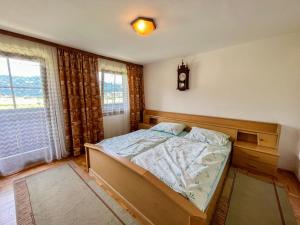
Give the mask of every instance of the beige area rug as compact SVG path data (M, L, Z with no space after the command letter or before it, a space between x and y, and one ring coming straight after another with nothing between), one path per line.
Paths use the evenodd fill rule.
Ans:
M27 177L17 181L14 184L17 220L18 225L138 225L137 221L113 199L96 184L94 180L85 178L78 173L71 165L66 165L44 171Z
M214 225L296 225L297 223L286 193L284 188L280 187L273 183L269 183L239 172L238 169L230 168L229 173L225 182L223 192L219 200L212 223Z

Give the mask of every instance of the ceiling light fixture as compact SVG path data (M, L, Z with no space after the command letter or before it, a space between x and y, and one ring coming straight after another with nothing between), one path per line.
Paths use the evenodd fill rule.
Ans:
M139 17L137 18L131 22L131 25L134 30L140 35L144 36L150 34L152 32L156 29L156 25L154 20L151 18L141 17Z

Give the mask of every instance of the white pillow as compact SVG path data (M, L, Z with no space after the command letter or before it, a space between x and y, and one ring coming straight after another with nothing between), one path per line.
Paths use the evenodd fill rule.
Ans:
M186 135L183 137L185 138L196 141L207 143L209 144L223 146L227 144L229 140L229 135L227 135L223 133L211 130L205 129L204 128L192 127L192 130Z
M172 134L174 135L178 135L179 134L184 130L186 126L183 124L167 122L162 122L152 127L151 130L159 131Z

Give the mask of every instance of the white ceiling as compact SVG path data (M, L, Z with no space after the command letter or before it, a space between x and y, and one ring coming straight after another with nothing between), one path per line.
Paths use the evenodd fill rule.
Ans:
M0 0L0 28L25 34L77 48L104 55L137 63L144 64L158 60L211 50L283 33L300 31L300 0ZM143 37L136 35L129 24L137 16L155 17L158 26L156 31L149 36Z

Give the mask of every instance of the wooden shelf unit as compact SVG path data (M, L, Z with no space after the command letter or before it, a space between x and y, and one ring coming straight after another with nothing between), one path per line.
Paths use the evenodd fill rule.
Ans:
M265 133L261 131L255 132L251 131L239 130L237 132L237 139L234 143L233 148L233 156L232 161L233 165L251 170L262 173L270 175L274 175L276 173L279 155L278 152L278 146L280 130L280 124L277 129L275 129L273 133L269 131Z

